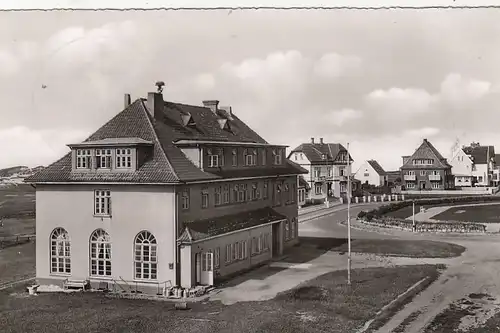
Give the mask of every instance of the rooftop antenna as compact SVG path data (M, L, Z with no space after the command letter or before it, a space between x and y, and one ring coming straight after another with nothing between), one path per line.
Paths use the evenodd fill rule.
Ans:
M157 92L160 93L162 93L163 89L163 88L165 85L166 84L162 81L157 81L155 84L157 88Z

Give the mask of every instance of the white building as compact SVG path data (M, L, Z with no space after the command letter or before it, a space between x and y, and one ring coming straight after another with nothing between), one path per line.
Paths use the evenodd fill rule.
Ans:
M489 186L493 185L493 171L495 167L495 151L494 146L482 146L478 143L473 142L470 146L464 146L455 153L450 162L452 166L452 172L455 177L455 186L459 187L482 186Z
M379 163L375 160L366 160L360 167L357 171L354 178L360 180L362 184L368 184L376 186L383 186L387 183L388 179L387 173Z

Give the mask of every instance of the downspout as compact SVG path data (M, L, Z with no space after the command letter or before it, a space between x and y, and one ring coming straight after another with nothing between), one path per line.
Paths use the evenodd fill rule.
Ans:
M179 260L179 246L178 241L177 243L179 233L178 230L178 192L176 187L174 184L174 224L173 222L174 228L174 243L173 241L174 250L175 280L173 285L176 286L180 285L179 277L180 273Z

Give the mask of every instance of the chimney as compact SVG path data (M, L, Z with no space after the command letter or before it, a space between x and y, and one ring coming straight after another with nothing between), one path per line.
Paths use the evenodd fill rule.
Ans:
M202 101L204 107L210 108L215 115L218 108L219 101L217 100L206 100Z
M323 144L323 138L320 138L320 144Z
M125 94L124 97L124 108L127 108L131 103L131 95L129 94Z
M314 144L315 142L314 141L314 137L311 138L311 143Z
M232 108L231 106L220 106L219 109L225 111L227 115L225 116L229 119L227 120L233 120L232 115L233 117Z
M152 116L153 118L157 118L162 114L164 107L164 102L162 93L158 92L149 92L148 95L147 102L147 106L148 110Z

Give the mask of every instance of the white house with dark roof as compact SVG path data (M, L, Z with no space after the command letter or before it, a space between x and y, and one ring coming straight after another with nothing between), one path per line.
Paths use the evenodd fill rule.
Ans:
M482 146L478 143L473 142L468 146L464 146L455 153L450 162L452 166L452 172L455 177L455 186L459 187L482 186L490 186L494 185L495 153L494 146Z
M386 185L388 180L386 171L383 168L376 160L367 160L362 164L356 172L354 177L359 180L363 184L368 184L376 186L382 186Z
M218 101L203 101L203 107L164 101L160 86L159 91L149 93L147 99L140 98L131 103L127 94L124 109L84 141L68 145L71 150L59 160L25 180L36 187L36 278L38 284L72 285L87 281L95 288L141 291L156 294L169 285L191 288L197 285L215 285L218 280L281 255L284 249L298 243L297 217L298 210L297 201L298 175L307 171L285 158L285 147L268 143L236 116L230 108L218 107Z
M325 143L321 137L317 143L312 137L311 142L301 144L289 153L288 159L307 170L307 174L304 175L304 179L308 182L311 188L308 198L310 200L323 200L329 196L338 198L347 194L347 176L351 173L350 169L354 160L349 155L351 166L348 166L348 153L345 147L338 143Z

